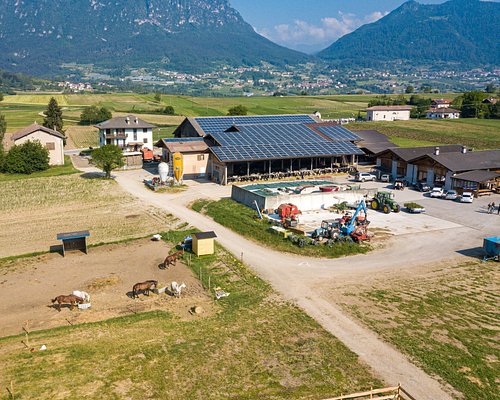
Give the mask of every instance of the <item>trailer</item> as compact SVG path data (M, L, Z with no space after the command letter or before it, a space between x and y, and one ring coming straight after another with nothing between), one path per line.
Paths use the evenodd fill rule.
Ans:
M498 236L494 237L484 238L483 245L483 249L485 253L484 260L484 261L495 260L500 261L500 236Z

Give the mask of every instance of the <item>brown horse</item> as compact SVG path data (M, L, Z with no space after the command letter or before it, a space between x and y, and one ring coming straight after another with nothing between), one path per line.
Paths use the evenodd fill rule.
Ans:
M157 288L158 282L159 281L153 280L149 280L141 283L137 283L133 286L132 295L133 298L139 297L139 292L141 292L142 291L144 295L148 295L149 297L149 291L153 288Z
M52 303L58 302L57 307L58 311L60 311L61 305L62 304L70 304L70 309L72 310L74 306L74 305L83 303L85 301L82 298L71 294L72 295L60 295L53 299L52 298Z
M180 258L184 253L184 249L181 250L176 252L170 255L168 255L164 261L163 265L163 269L164 269L168 268L170 264L175 265L178 258Z

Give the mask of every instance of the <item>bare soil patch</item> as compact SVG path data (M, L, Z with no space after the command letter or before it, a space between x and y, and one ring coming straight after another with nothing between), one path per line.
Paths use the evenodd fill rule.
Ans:
M101 246L90 250L88 255L81 253L70 253L64 258L57 254L50 254L10 262L8 266L0 269L0 289L2 293L2 301L0 305L0 336L20 334L26 321L30 321L30 328L34 330L45 329L65 325L104 320L118 316L154 310L165 310L173 313L182 319L187 320L213 315L216 308L210 296L190 269L180 262L166 270L159 269L159 265L170 250L169 246L163 242L153 242L147 239L142 239L133 242ZM141 294L139 299L132 299L129 293L135 283L150 279L159 280L159 287L165 287L173 281L186 283L187 287L182 293L182 297L178 299L165 294L145 296ZM51 304L51 299L61 294L68 294L74 290L87 290L91 296L92 307L87 310L69 309L64 306L59 313ZM203 314L191 314L190 309L195 306L202 306Z
M75 175L0 182L0 191L2 199L0 203L0 258L16 255L44 251L48 251L50 247L60 245L56 238L57 233L87 229L91 231L90 244L111 242L124 239L140 237L172 228L178 220L165 211L143 203L136 198L126 193L114 181L98 179L87 174ZM131 215L138 215L138 218L126 218Z

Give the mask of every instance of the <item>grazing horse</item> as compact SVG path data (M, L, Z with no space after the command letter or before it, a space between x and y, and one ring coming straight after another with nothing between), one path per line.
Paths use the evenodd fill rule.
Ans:
M164 261L163 266L164 269L168 268L170 264L175 265L178 258L180 258L184 253L184 249L181 250L176 252L170 255L168 255Z
M149 291L153 288L157 288L158 282L159 281L153 280L149 280L141 283L137 283L133 286L132 295L133 298L139 297L139 292L141 292L142 291L144 295L148 295L149 297Z
M84 299L75 295L71 294L72 295L62 295L55 297L57 298L52 299L52 303L58 302L57 307L58 311L60 311L61 304L70 304L70 309L72 310L75 304L80 304L84 302Z
M83 299L85 303L90 303L90 296L87 292L76 290L72 292L72 295L74 295Z
M179 285L177 282L173 281L170 286L170 291L173 295L174 296L180 298L182 290L182 289L186 288L186 284L184 283L183 283Z

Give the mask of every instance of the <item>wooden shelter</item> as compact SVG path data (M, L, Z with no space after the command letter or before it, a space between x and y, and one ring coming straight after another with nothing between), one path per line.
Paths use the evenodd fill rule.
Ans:
M208 255L214 254L215 248L214 243L214 239L218 236L212 231L207 232L203 232L195 233L192 236L192 250L197 256Z
M87 245L86 238L90 236L90 232L87 230L82 231L70 232L57 234L57 240L62 240L62 253L64 257L66 252L67 251L75 251L79 250L87 254Z

